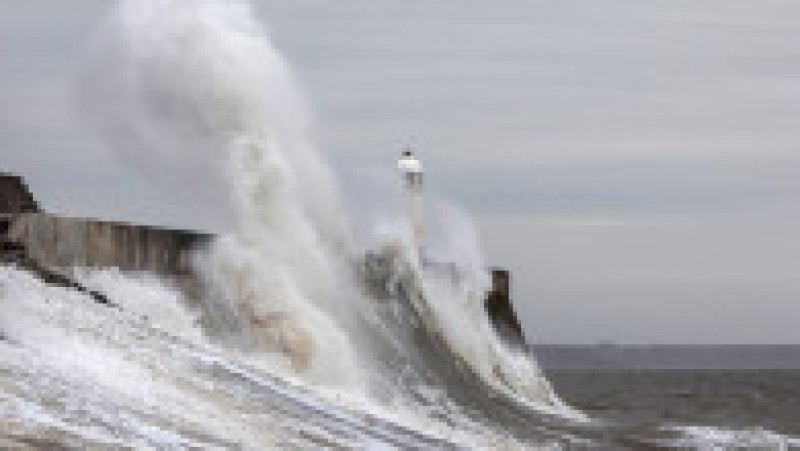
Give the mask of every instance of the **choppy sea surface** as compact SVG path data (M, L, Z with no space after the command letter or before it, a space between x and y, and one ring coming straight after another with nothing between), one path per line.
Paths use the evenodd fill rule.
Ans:
M669 446L685 446L706 449L786 449L800 446L796 437L800 437L800 370L669 369L632 370L628 369L574 369L570 370L547 370L546 374L557 392L565 401L606 425L610 434L633 439L656 443Z

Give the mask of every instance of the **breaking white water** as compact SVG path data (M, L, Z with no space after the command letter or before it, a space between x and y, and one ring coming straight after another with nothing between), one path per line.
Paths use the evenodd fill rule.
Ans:
M474 230L466 217L444 206L431 212L431 228L446 228L445 239L430 238L430 257L455 265L457 277L444 278L422 267L401 211L376 213L380 220L353 225L332 173L311 144L308 112L287 66L244 1L129 0L118 4L98 33L86 73L85 94L92 122L124 159L167 189L195 195L233 227L196 258L196 267L206 289L200 298L187 297L175 282L146 274L124 274L111 270L75 269L74 276L87 286L106 293L121 309L99 306L80 293L45 285L27 273L3 266L1 304L0 436L10 443L102 447L125 444L158 447L369 447L380 443L396 447L511 447L569 441L557 415L580 416L561 404L531 358L506 347L495 335L482 306L488 281ZM366 296L358 269L367 251L394 248L397 276L405 278L409 292L386 301Z
M249 449L279 447L358 446L373 442L403 447L439 446L447 442L399 425L400 419L383 419L369 412L369 406L361 402L359 410L348 409L342 401L346 393L340 395L311 388L287 377L277 378L267 362L207 344L193 325L196 318L177 303L175 291L148 276L127 276L107 271L85 273L85 283L115 293L123 311L90 302L83 294L45 285L27 273L3 266L0 270L3 339L0 348L3 370L0 374L0 446L9 447L27 445L45 447L63 445L77 447L141 446L161 448L188 447L243 447ZM467 434L452 430L453 438ZM356 397L349 397L349 403L356 406Z
M159 0L150 2L122 2L101 32L91 87L98 117L125 158L140 165L152 178L175 189L188 186L227 195L208 208L234 214L235 231L217 242L200 265L205 277L219 290L216 298L231 304L246 335L240 344L265 353L286 357L291 367L308 380L360 387L371 370L360 346L359 317L367 307L352 269L366 250L353 239L347 213L337 193L333 175L314 150L309 135L308 115L288 68L244 2ZM481 305L488 282L474 235L450 234L466 238L436 257L457 264L463 279L457 286L422 277L432 327L438 327L458 354L490 383L499 369L514 372L521 364L495 340ZM538 388L516 393L534 404L551 405L555 403L531 361L524 359L528 367L522 377L505 373L505 385ZM405 252L412 268L420 275L413 252ZM402 243L404 235L401 226L395 239ZM456 227L467 222L464 217L450 226ZM402 225L401 214L390 219Z

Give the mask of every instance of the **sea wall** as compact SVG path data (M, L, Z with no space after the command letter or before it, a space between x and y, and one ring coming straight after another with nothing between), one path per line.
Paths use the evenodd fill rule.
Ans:
M198 232L106 221L58 216L41 211L38 204L22 178L15 175L0 173L0 262L16 262L35 270L48 281L63 278L75 267L112 267L127 271L146 271L165 276L174 276L190 297L203 292L192 272L192 260L194 252L210 243L212 235ZM510 272L495 267L492 272L492 290L486 295L485 308L499 334L512 343L524 345L525 341L510 298ZM395 265L396 251L384 250L377 253L369 253L363 258L362 279L365 289L379 299L391 298L399 288ZM425 262L426 270L439 272L444 276L457 277L453 263ZM62 285L76 285L61 281Z
M195 232L129 224L57 216L45 213L24 213L15 216L6 235L6 240L23 247L27 257L46 267L58 268L81 267L116 267L122 270L148 271L164 275L188 274L191 269L191 252L209 242L212 235Z

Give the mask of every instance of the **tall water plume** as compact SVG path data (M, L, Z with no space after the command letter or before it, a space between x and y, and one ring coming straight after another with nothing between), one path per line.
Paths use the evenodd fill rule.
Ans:
M286 357L295 369L320 377L347 380L357 373L347 336L330 315L338 298L346 289L349 271L341 258L347 254L348 230L329 170L313 150L308 138L309 116L287 66L253 18L249 3L234 1L129 0L120 2L97 37L87 85L94 116L123 158L138 167L168 190L193 192L212 211L226 219L235 229L217 242L203 265L203 271L219 290L219 299L236 305L225 306L235 313L242 344Z
M382 243L403 243L406 233L394 213L377 212L381 226L357 224L375 239L356 241L331 171L320 158L310 140L310 114L286 64L254 19L249 2L232 0L151 0L123 0L113 11L96 41L94 62L87 72L87 96L94 120L104 130L121 157L136 166L167 189L192 194L234 228L215 242L207 255L198 260L199 271L212 288L204 301L205 322L214 337L252 355L266 356L275 367L326 385L353 387L365 385L369 396L391 389L397 371L415 373L410 385L397 387L401 393L412 385L452 382L444 366L437 377L428 377L431 357L450 359L453 354L488 384L533 403L553 406L558 402L532 362L507 350L494 335L482 307L488 281L474 232L465 217L444 212L441 217L455 220L437 221L448 239L432 240L431 250L443 261L454 262L459 274L458 283L437 279L420 266L413 250L400 253L407 272L422 295L405 318L420 317L431 337L444 337L445 351L414 350L419 343L398 321L386 317L387 307L363 296L354 271L366 251Z

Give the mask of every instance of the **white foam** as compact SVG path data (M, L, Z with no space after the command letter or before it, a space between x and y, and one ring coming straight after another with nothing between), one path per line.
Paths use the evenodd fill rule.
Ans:
M124 158L169 190L188 191L203 201L208 210L228 219L229 230L195 264L212 290L200 318L209 333L231 347L228 352L259 357L270 370L325 387L369 395L371 387L365 387L373 369L369 335L359 328L359 318L366 302L354 280L353 267L365 251L354 244L350 217L343 205L332 172L316 152L309 135L309 113L287 65L253 16L249 2L233 0L151 0L122 0L97 38L95 61L87 71L87 96L94 120L108 135L110 144ZM451 347L488 383L537 408L567 412L531 359L502 346L488 323L482 303L488 281L472 224L464 217L440 207L445 240L438 242L440 259L456 263L463 281L455 285L442 283L416 267L425 292L429 324L445 336ZM131 310L153 319L153 324L191 342L202 343L193 313L177 307L177 293L164 295L170 289L151 280L135 280L110 273L85 275L85 282L128 300ZM391 226L377 234L407 242L407 230L393 230ZM414 267L416 249L408 246L409 262Z
M800 447L800 438L789 436L758 427L747 429L735 429L713 426L677 426L664 429L680 432L685 437L669 442L669 446L684 447L690 447L703 450L727 450L733 448L748 448L773 449L781 451Z
M249 3L242 1L121 1L99 38L90 89L97 121L104 124L122 157L143 169L152 179L175 190L190 185L210 210L233 218L234 231L213 245L207 258L199 260L202 272L234 314L243 337L237 342L285 359L287 368L293 368L313 380L359 386L360 372L348 334L331 316L346 313L349 277L346 263L348 234L331 172L315 153L308 138L308 112L287 66L253 17Z

